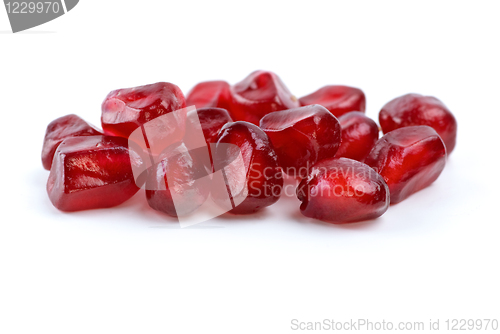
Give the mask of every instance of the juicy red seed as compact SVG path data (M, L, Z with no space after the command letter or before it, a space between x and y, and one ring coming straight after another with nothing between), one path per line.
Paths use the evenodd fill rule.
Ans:
M55 207L63 211L75 211L91 209L112 207L120 204L134 195L139 189L134 180L131 163L138 164L143 163L133 151L129 151L126 138L103 136L68 137L59 146L55 154L47 185L47 191L50 199Z
M391 195L391 204L397 203L405 199L414 193L428 186L438 178L442 171L445 165L447 155L445 146L441 138L434 129L428 126L409 126L392 131L380 138L375 145L369 154L365 159L365 163L375 169L385 180L389 187Z
M381 110L379 114L379 121L383 132L387 133L396 129L408 126L425 125L433 127L443 140L447 149L447 155L452 152L456 144L457 128L457 121L450 111L441 101L434 97L417 94L407 94L392 100L385 105Z
M319 105L313 105L271 113L262 118L260 122L260 126L269 137L279 158L280 165L289 176L306 176L308 169L318 161L325 159L334 157L340 145L341 139L341 128L338 120L325 108Z
M340 147L337 152L335 157L339 158L343 157L359 161L362 161L370 151L378 139L379 135L379 130L377 124L371 119L361 112L350 112L338 118L342 129L342 141Z
M224 125L233 121L230 116L226 109L219 108L201 108L196 110L201 126L204 136L209 147L211 143L216 143L218 133Z
M240 121L226 124L219 132L216 148L214 166L216 170L224 170L226 183L229 196L232 202L244 193L248 196L239 204L229 212L237 214L246 214L255 212L276 202L280 198L283 185L283 177L281 169L278 164L278 158L267 135L258 127L250 123ZM229 164L225 161L234 160L234 150L228 149L226 144L232 144L239 147L243 161L246 173L241 173L241 169L237 170L223 169ZM231 193L235 189L239 189L239 193ZM214 198L215 203L223 199L218 198Z
M202 82L193 87L191 91L187 94L186 101L186 106L192 106L194 105L197 109L202 108L210 108L214 107L227 108L230 98L230 87L228 83L224 81L208 81L206 82Z
M267 114L276 111L299 107L300 106L296 98L292 95L288 89L277 75L271 72L263 71L255 71L242 81L231 87L231 102L229 107L229 111L232 118L237 121L246 121L258 125L261 118Z
M302 203L300 209L304 216L318 219L335 223L348 223L377 218L383 214L388 208L390 200L389 189L383 178L367 165L357 161L345 158L338 159L327 159L317 164L311 169L311 173L307 178L302 180L297 189L297 196Z
M42 163L44 168L48 170L51 169L53 157L56 150L63 140L70 137L84 136L103 135L99 130L76 115L71 114L59 118L51 122L47 127L42 150Z
M159 83L132 88L115 90L109 93L102 105L102 113L101 120L103 129L105 134L124 137L126 138L137 128L143 124L152 120L160 116L186 107L185 99L181 90L175 84L159 82Z
M187 130L188 136L184 139L189 147L197 147L196 143L190 143L190 140L196 140L188 134L192 131L196 131L196 127L193 123L196 119L194 114L196 113L206 142L211 163L213 168L212 148L214 148L217 141L217 135L221 128L226 124L233 121L226 110L221 108L199 108L201 109L194 110L188 113L188 128Z
M334 116L339 117L344 114L353 111L357 111L364 112L366 105L366 99L362 90L353 87L336 85L331 85L323 87L312 93L299 99L301 105L303 106L315 104L320 104L329 110Z
M211 172L211 166L206 151L194 150L189 151L187 147L182 143L171 146L170 150L161 155L158 163L149 170L146 185L146 197L149 205L154 209L165 213L173 217L184 216L194 211L202 205L208 197L210 192L210 186L209 179L205 177Z

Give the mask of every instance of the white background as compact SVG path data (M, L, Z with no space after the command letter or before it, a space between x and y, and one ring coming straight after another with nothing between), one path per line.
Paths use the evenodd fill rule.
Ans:
M0 7L0 112L1 122L0 325L0 333L290 333L292 320L313 321L367 318L373 321L424 321L441 319L441 330L449 318L500 318L498 190L500 186L498 168L500 27L498 2L376 1L367 2L303 1L93 1L85 0L63 17L22 33L12 35L5 11ZM438 96L458 118L458 143L439 179L431 187L390 208L383 217L368 223L339 227L301 217L296 199L284 197L278 204L255 215L244 217L227 216L184 230L171 219L148 208L142 192L118 208L66 214L53 208L44 189L48 173L41 166L40 153L46 125L56 118L73 112L99 126L101 101L110 90L167 80L187 91L199 81L221 79L235 83L257 68L276 71L294 94L299 97L327 84L346 84L362 88L367 96L367 114L376 119L381 106L394 97L411 92Z

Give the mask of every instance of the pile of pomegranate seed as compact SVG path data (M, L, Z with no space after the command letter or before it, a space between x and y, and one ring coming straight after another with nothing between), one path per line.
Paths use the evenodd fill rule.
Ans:
M456 146L457 120L443 103L435 97L407 94L388 102L379 113L379 126L365 114L366 99L362 89L345 86L326 86L297 100L275 73L257 70L235 86L223 81L208 81L197 84L185 98L179 87L168 82L111 91L102 104L101 131L75 115L66 115L51 122L47 127L42 152L42 164L50 173L47 184L49 198L55 207L64 212L113 207L127 201L143 186L149 207L175 217L191 214L208 200L234 214L251 214L277 202L282 194L285 176L297 183L296 194L301 203L300 210L304 216L338 224L374 219L385 213L391 204L399 203L436 180L444 168L448 156ZM224 184L223 191L216 191L210 182L216 178ZM155 146L167 136L169 144L157 151ZM384 135L379 138L380 128Z

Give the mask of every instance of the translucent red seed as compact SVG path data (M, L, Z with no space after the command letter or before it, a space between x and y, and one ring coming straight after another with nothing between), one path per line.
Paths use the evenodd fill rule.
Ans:
M357 161L345 158L338 159L327 159L317 164L312 168L309 176L300 183L297 189L298 199L302 202L300 207L301 213L305 216L335 223L350 223L377 218L387 211L390 200L389 189L383 178L367 165Z
M228 104L230 100L230 87L228 83L224 81L206 81L198 84L187 94L186 99L186 106L195 106L197 109L202 108L212 108L216 107L223 108L228 108Z
M389 187L391 195L391 204L399 203L414 193L428 186L436 180L445 166L446 160L446 149L444 143L435 130L428 126L410 126L391 131L379 139L369 154L365 159L365 163L375 169L385 180Z
M197 115L205 138L208 146L211 146L208 144L217 142L217 135L220 130L224 125L233 121L230 116L226 109L219 108L201 108L196 110Z
M362 90L353 87L337 85L331 85L323 87L312 93L299 99L301 105L303 106L315 104L319 104L328 109L331 113L337 117L339 117L348 112L355 111L365 112L366 104L366 97Z
M63 140L70 137L85 136L102 135L102 132L76 115L71 114L59 118L51 122L47 127L42 150L42 163L44 168L48 170L51 169L53 157L56 150Z
M271 72L265 71L255 71L242 81L236 84L230 88L231 94L231 100L228 110L234 121L246 121L258 125L261 118L267 114L276 111L299 107L299 103L277 75Z
M246 198L236 206L229 212L237 214L244 214L253 213L276 202L280 198L283 186L283 175L278 163L278 158L268 137L260 128L250 123L240 121L226 124L219 132L214 160L215 170L224 170L224 177L230 198L233 203L238 198ZM234 168L225 168L230 162L235 160L234 156L241 153L242 166ZM237 152L225 143L235 145L239 148ZM215 202L225 200L220 198L214 198Z
M441 101L434 97L417 94L406 94L390 101L382 108L379 114L379 121L383 132L387 133L396 129L407 126L426 125L432 127L442 138L446 146L448 155L454 150L456 144L457 130L457 121L451 112Z
M139 189L134 180L131 164L133 163L138 165L142 163L138 155L128 149L126 138L103 136L84 136L68 138L61 143L55 153L53 163L47 184L47 190L50 200L57 209L64 211L76 211L112 207L120 204L132 197Z
M369 153L379 137L379 130L377 124L363 113L359 112L350 112L343 115L338 118L342 129L342 139L340 147L335 156L336 158L344 157L359 161L362 161L368 153Z
M226 124L232 122L232 120L226 109L218 108L202 108L189 112L187 117L189 122L188 123L187 136L186 140L189 142L190 138L189 132L193 131L197 131L196 128L198 121L204 136L211 162L213 165L212 151L215 147L217 140L217 136L221 128ZM196 144L188 143L188 146L195 148Z
M175 84L161 82L154 84L131 88L116 90L109 93L102 105L102 110L101 121L104 132L108 135L119 136L127 138L133 131L142 125L160 116L186 107L185 99L183 93ZM185 120L179 120L180 125Z
M149 205L154 209L175 217L188 215L200 207L206 200L210 193L210 183L207 177L211 171L210 162L206 155L194 150L190 151L183 143L173 145L164 152L159 158L159 163L149 169L146 184L146 197Z
M334 157L340 145L341 139L341 129L339 121L325 108L319 105L308 106L271 113L262 118L260 122L260 126L269 137L279 158L280 164L286 173L291 176L306 176L309 168L319 161L325 159Z

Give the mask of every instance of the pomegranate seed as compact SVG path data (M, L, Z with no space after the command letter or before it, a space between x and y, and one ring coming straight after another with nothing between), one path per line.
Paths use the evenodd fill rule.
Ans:
M337 152L335 157L339 158L343 157L359 161L362 161L372 148L378 139L379 135L379 130L377 124L371 119L361 112L350 112L343 115L338 118L342 129L342 141L340 147Z
M357 161L345 158L324 160L312 167L310 175L300 183L297 189L297 195L301 203L300 210L304 216L318 219L335 223L348 223L377 218L387 211L390 200L389 189L383 178L367 165Z
M101 120L103 129L106 135L110 135L119 136L127 138L135 129L159 116L184 108L186 105L182 91L177 86L170 83L163 83L159 83L132 88L115 90L109 93L102 105L102 113ZM186 120L179 120L181 125Z
M187 117L189 121L187 125L187 133L190 134L196 133L193 131L199 131L200 126L203 133L208 150L208 155L213 168L212 149L215 148L218 133L225 124L232 122L231 118L226 110L221 108L203 108L195 110L188 113ZM189 148L199 147L198 139L193 136L187 135L184 141Z
M365 163L375 169L385 180L389 187L391 195L391 204L399 203L414 193L428 186L438 178L444 168L446 160L446 149L442 140L435 130L428 126L410 126L391 131L379 139L369 154L365 159Z
M210 147L209 143L216 143L218 133L223 126L227 123L233 122L226 109L218 108L201 108L196 110L198 117L204 136L209 147Z
M122 203L134 195L139 189L134 180L131 164L131 160L135 165L143 163L136 154L127 148L127 142L125 138L105 136L84 136L82 137L73 137L65 139L56 150L47 185L47 191L50 199L55 207L63 211L75 211L99 208L113 207Z
M308 169L318 161L328 158L334 157L340 145L341 139L341 127L338 121L325 107L318 105L312 105L268 114L261 119L260 126L269 137L279 158L280 165L289 176L306 176Z
M385 105L381 110L379 114L379 121L383 132L387 133L396 129L407 126L426 125L434 128L443 140L446 146L448 155L452 152L456 144L457 128L457 121L450 111L441 101L434 97L417 94L407 94L392 100Z
M242 81L231 87L231 101L229 111L232 118L237 121L246 121L258 125L261 118L267 114L276 111L299 107L300 106L296 98L292 95L288 89L277 75L271 72L263 71L255 71Z
M365 112L366 100L365 96L362 90L353 87L337 85L332 85L323 87L312 93L299 99L301 105L303 106L315 104L319 104L327 108L334 116L339 117L346 113L353 111Z
M239 121L226 124L219 132L214 158L214 164L215 170L224 170L228 193L233 206L231 213L240 214L253 213L276 202L280 197L283 186L283 177L282 172L278 165L278 158L267 135L258 127L250 123ZM247 173L242 173L243 166L230 168L224 168L230 166L230 162L235 160L234 155L241 153L242 163ZM236 152L226 143L238 146L241 152ZM246 198L237 205L237 198ZM214 198L215 202L223 201L223 198Z
M198 109L203 108L212 108L214 107L227 108L230 98L230 87L228 83L224 81L208 81L206 82L202 82L193 87L191 91L187 94L186 101L187 106L194 106Z
M51 122L47 127L42 150L42 163L44 168L48 170L51 169L53 157L56 150L63 140L70 137L84 136L103 135L99 130L76 115L71 114L59 118Z
M146 197L149 205L154 209L165 213L173 217L184 216L194 211L202 205L206 200L210 192L210 179L207 177L211 171L210 163L205 152L199 152L204 149L195 150L188 150L184 143L177 143L168 148L167 151L160 155L159 162L149 170L146 185Z

